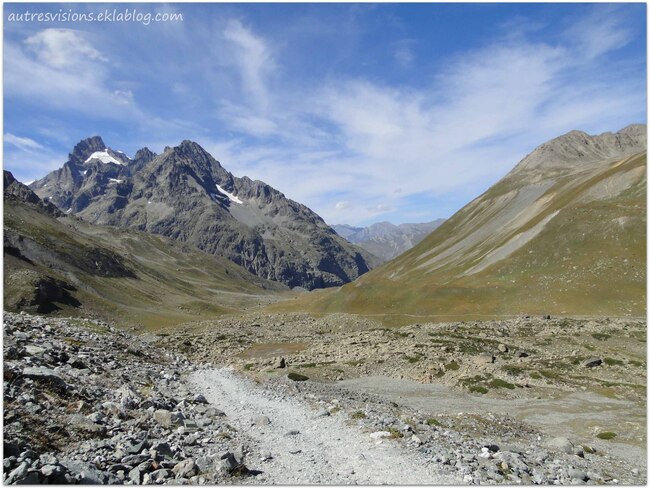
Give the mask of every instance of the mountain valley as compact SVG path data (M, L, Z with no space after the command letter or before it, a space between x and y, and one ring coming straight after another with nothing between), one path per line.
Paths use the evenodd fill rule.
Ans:
M619 131L592 136L575 130L539 146L489 189L446 220L420 224L329 227L316 213L262 182L234 176L197 144L186 140L158 155L144 147L131 159L94 136L77 144L63 167L26 186L4 171L4 483L217 484L647 484L646 125L631 125Z

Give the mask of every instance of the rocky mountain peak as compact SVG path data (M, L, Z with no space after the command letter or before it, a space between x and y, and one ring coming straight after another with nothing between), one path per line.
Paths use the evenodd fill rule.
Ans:
M76 144L69 156L70 161L77 164L83 164L93 153L106 150L106 146L100 136L94 136L85 139Z
M551 140L541 145L523 159L513 170L511 174L524 170L557 169L573 168L577 163L581 166L605 159L623 157L644 151L647 147L647 126L643 124L632 124L615 133L607 132L597 135L590 135L582 131L574 130Z

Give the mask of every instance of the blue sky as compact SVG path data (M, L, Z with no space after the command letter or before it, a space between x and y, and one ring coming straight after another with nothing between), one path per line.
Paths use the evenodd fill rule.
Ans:
M108 146L131 155L145 145L158 152L187 138L199 142L233 174L262 180L319 213L328 223L421 222L449 216L494 183L537 145L575 128L596 134L646 120L646 4L10 4L4 3L4 166L25 182L62 166L76 141L99 133ZM9 15L23 12L94 14L127 10L144 14L181 13L182 22L9 22Z

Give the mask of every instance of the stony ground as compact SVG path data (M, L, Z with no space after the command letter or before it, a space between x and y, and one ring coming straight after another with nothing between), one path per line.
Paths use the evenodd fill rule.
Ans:
M645 385L645 323L630 321L573 321L533 318L491 324L414 325L396 330L383 329L369 320L340 316L313 318L300 315L254 316L193 325L156 335L135 337L97 320L72 320L4 314L4 483L143 483L248 484L372 483L561 484L646 483L646 468L608 449L615 440L594 439L592 444L572 437L553 436L512 416L490 412L432 415L431 409L395 396L371 393L371 380L380 375L429 382L480 400L505 401L543 395L551 391L602 387L602 381L612 384L610 395L632 400L643 397L633 385ZM573 371L578 380L553 378L552 373ZM501 367L512 364L522 369L509 373ZM535 335L525 336L523 325L531 326ZM513 389L499 385L494 378L513 384ZM352 384L368 379L367 389ZM560 366L543 368L553 358ZM486 394L471 388L486 385ZM549 370L540 380L533 373ZM462 380L482 376L470 385ZM572 343L558 336L576 338Z
M209 404L201 393L192 390L184 378L196 367L180 356L154 348L100 321L86 320L47 319L28 315L4 313L4 484L71 483L143 483L228 483L246 472L236 434L224 413Z

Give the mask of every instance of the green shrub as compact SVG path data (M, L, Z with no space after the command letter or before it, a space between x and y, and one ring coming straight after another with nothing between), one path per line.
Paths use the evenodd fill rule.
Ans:
M469 391L475 393L485 394L489 392L489 388L488 390L486 387L479 385L473 385L469 387Z
M445 365L445 369L448 370L455 370L453 371L459 370L460 366L456 361L453 361Z
M491 387L496 388L500 388L515 389L515 385L506 381L501 379L496 378L492 380L491 380L489 384Z
M600 341L604 341L610 338L610 335L605 333L592 333L591 336L596 339Z
M610 440L616 437L618 435L614 432L601 432L596 435L597 438L605 440Z
M299 374L295 372L291 372L288 374L288 378L293 381L299 382L301 381L305 381L309 379L307 376Z
M426 420L426 424L430 426L441 426L441 424L437 419L433 418L430 418Z
M609 357L605 357L603 360L603 362L607 365L611 366L616 365L624 365L624 362L620 360Z
M364 419L367 417L365 413L361 411L355 411L351 416L352 419Z

